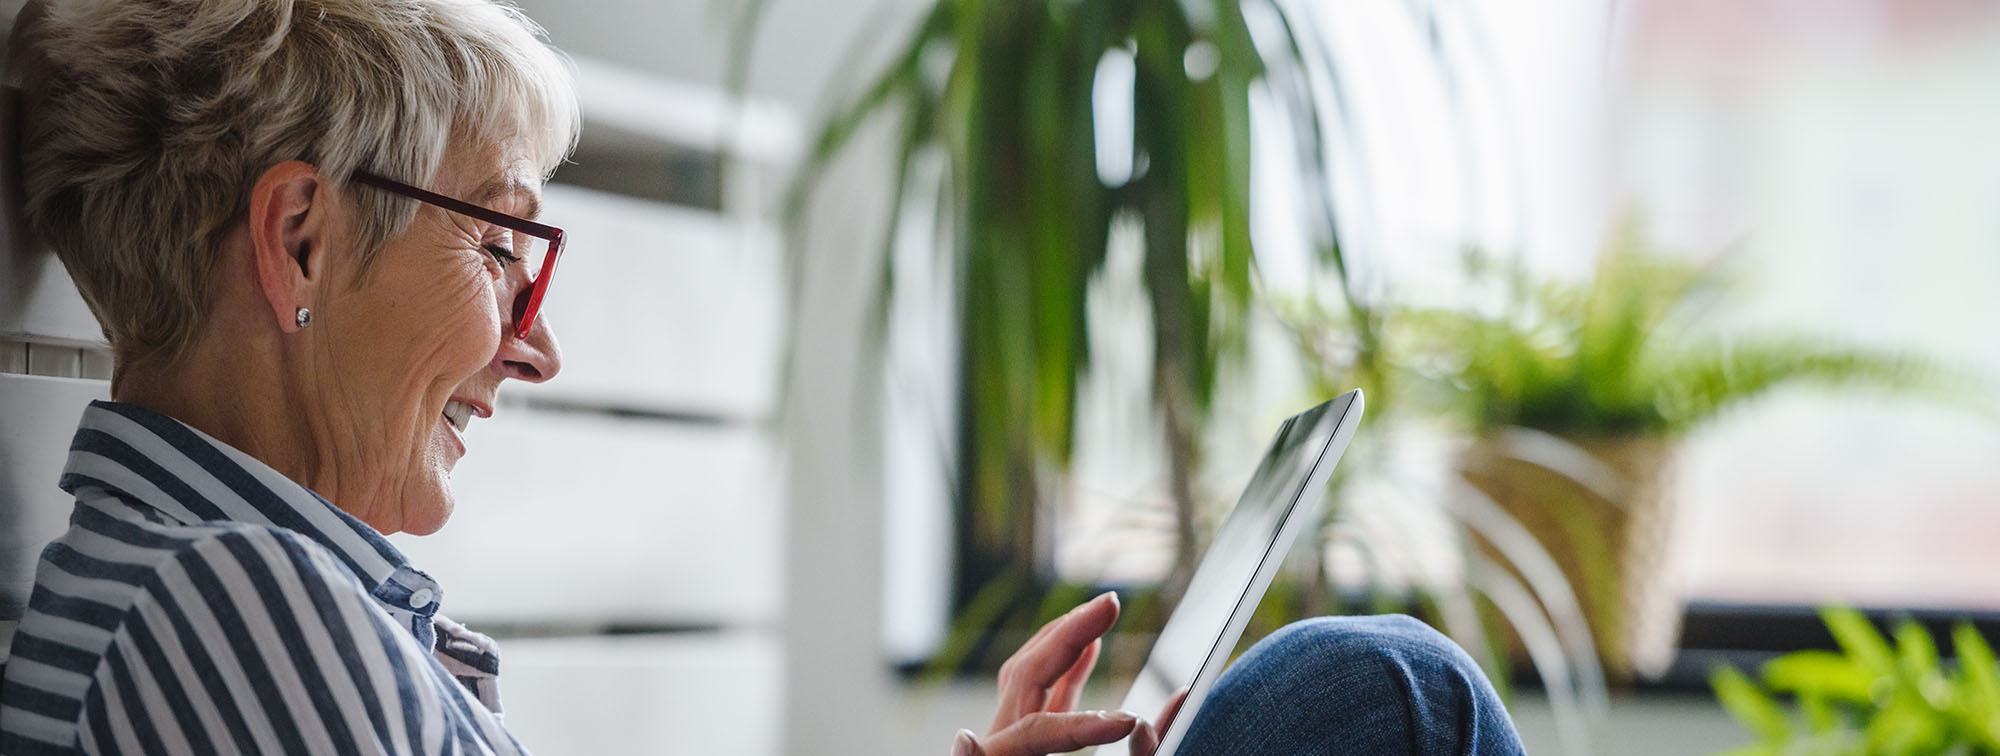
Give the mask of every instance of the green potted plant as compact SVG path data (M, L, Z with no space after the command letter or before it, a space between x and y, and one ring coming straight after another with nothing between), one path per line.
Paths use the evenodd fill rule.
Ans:
M1195 480L1202 461L1200 439L1226 366L1245 349L1245 325L1264 303L1250 227L1250 93L1261 86L1272 117L1285 120L1320 265L1333 276L1354 361L1371 377L1380 361L1379 318L1365 298L1352 295L1328 171L1335 156L1357 152L1354 131L1320 119L1353 117L1338 95L1344 85L1333 54L1296 28L1286 6L1269 0L931 1L887 64L831 109L794 184L788 206L794 229L823 174L874 118L892 122L894 191L886 241L920 214L936 218L930 234L956 280L961 359L958 613L933 672L989 664L1038 623L1094 587L1054 583L1048 573L1040 517L1064 491L1076 423L1079 380L1092 368L1088 334L1099 317L1085 294L1104 280L1115 240L1135 244L1147 312L1142 325L1151 347L1151 400L1159 417L1174 527L1175 565L1164 586L1128 597L1126 628L1148 628L1191 569L1199 546ZM1269 623L1332 608L1322 569L1293 584L1273 586ZM750 0L739 13L733 80L741 82L762 0ZM1122 142L1100 133L1098 107L1127 108L1130 136ZM1325 396L1364 384L1376 408L1392 387L1370 379L1328 386ZM1410 6L1413 24L1434 30L1436 8ZM895 255L883 250L881 282L891 282ZM1116 665L1122 645L1114 639L1105 652ZM1429 39L1443 67L1442 41ZM936 208L905 216L905 207Z
M1072 591L1049 596L1042 514L1061 493L1073 443L1079 381L1090 368L1089 335L1095 314L1085 294L1104 277L1115 228L1130 228L1140 250L1139 278L1147 299L1152 404L1159 414L1177 536L1169 594L1187 578L1197 553L1195 476L1201 461L1199 441L1222 366L1241 351L1243 325L1253 304L1254 253L1249 222L1251 87L1263 81L1299 121L1297 133L1320 152L1315 88L1301 83L1309 66L1280 5L1266 0L1119 0L1114 2L934 0L891 60L827 118L796 181L790 204L794 220L828 164L849 149L858 129L873 118L895 120L893 230L907 223L902 208L914 203L937 207L935 237L957 278L961 375L958 616L946 658L977 656L978 647L1012 648L993 636L1031 630L1047 607ZM1129 142L1105 143L1096 110L1105 102L1129 102ZM1246 7L1280 21L1277 38L1252 39ZM1109 60L1129 74L1107 98L1099 74ZM755 23L761 1L742 15L743 30ZM1325 254L1338 266L1337 247Z
M1950 634L1956 663L1943 661L1936 642L1921 624L1905 618L1887 639L1864 616L1850 608L1823 609L1823 619L1839 645L1840 651L1808 650L1789 654L1764 664L1756 680L1733 666L1718 667L1711 675L1711 684L1722 705L1757 738L1755 743L1723 752L1717 756L2000 756L2000 663L1980 633L1969 623L1959 623ZM1793 701L1788 708L1780 697Z
M1392 359L1427 378L1431 399L1467 421L1473 440L1458 462L1461 476L1530 531L1556 560L1580 599L1607 672L1613 679L1660 671L1671 661L1681 610L1662 561L1670 551L1669 477L1676 444L1691 430L1733 408L1788 384L1805 383L1938 398L1965 399L1971 384L1934 363L1908 355L1841 345L1824 337L1773 332L1716 333L1697 311L1727 297L1729 278L1724 268L1705 268L1649 249L1636 223L1627 223L1614 235L1587 281L1541 280L1489 259L1473 258L1474 274L1515 292L1502 312L1478 313L1455 309L1408 310L1392 315Z

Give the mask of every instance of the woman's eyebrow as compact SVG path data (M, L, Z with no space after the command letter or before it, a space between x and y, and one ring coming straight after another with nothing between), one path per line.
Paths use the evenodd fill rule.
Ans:
M533 189L533 185L522 181L515 175L507 174L493 178L482 184L468 201L479 206L491 208L500 200L511 195L519 197L524 205L524 212L514 214L529 221L538 219L541 208L541 199L538 192Z

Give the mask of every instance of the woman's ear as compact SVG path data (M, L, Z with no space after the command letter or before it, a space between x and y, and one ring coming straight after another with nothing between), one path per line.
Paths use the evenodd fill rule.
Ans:
M281 331L288 333L298 332L308 320L299 315L301 308L312 308L326 289L328 255L324 251L325 232L333 205L328 185L312 165L298 161L287 161L266 169L251 189L247 232L259 286Z

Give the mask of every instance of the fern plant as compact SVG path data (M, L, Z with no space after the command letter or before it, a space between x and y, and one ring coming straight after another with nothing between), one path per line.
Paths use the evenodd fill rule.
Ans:
M1500 299L1498 307L1379 307L1383 348L1375 370L1357 370L1365 385L1394 385L1401 413L1454 418L1476 439L1461 460L1459 473L1481 494L1526 528L1556 562L1582 606L1606 670L1615 681L1658 671L1670 658L1680 605L1657 571L1672 547L1662 534L1669 503L1659 483L1676 439L1728 410L1787 385L1805 384L1936 399L1991 412L1993 406L1968 375L1917 355L1846 345L1825 337L1786 332L1719 333L1703 316L1728 302L1736 282L1726 266L1703 267L1656 251L1645 242L1640 224L1628 220L1613 233L1588 278L1544 278L1489 256L1468 254L1469 279ZM1287 315L1311 353L1340 353L1348 326L1345 315L1307 304Z
M1840 344L1823 336L1783 332L1717 333L1699 317L1734 293L1727 266L1702 267L1649 249L1638 224L1628 222L1617 232L1597 262L1595 274L1584 281L1538 279L1489 258L1472 257L1474 275L1500 280L1514 294L1502 312L1485 314L1456 309L1413 309L1393 316L1397 361L1441 391L1433 396L1469 421L1477 432L1518 426L1577 440L1638 436L1674 439L1731 408L1792 383L1865 389L1966 403L1978 395L1964 376L1917 355Z
M1733 666L1718 667L1710 676L1714 691L1725 708L1758 739L1753 744L1731 749L1717 756L2000 756L2000 665L1988 643L1970 623L1959 623L1950 634L1957 662L1942 661L1935 640L1921 624L1905 618L1887 639L1859 612L1845 607L1822 609L1822 617L1841 651L1808 650L1792 653L1765 664L1756 680Z

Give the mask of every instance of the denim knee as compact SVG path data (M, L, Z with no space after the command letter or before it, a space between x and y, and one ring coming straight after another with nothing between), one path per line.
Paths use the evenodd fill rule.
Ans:
M1197 715L1192 740L1202 745L1194 753L1332 754L1336 753L1519 754L1517 737L1489 683L1468 654L1442 634L1410 616L1395 616L1313 618L1286 626L1254 645L1218 682L1207 705Z
M1451 656L1459 649L1456 645L1425 623L1407 615L1389 615L1321 617L1294 622L1281 628L1253 646L1253 652L1294 654L1317 657L1326 662L1334 662L1358 655L1366 657L1384 652L1404 650L1432 655Z
M1475 662L1454 642L1427 624L1409 615L1392 615L1323 617L1292 623L1271 634L1250 649L1244 657L1267 654L1296 661L1292 667L1301 673L1309 673L1311 669L1345 671L1361 666L1389 664L1401 667L1413 664L1428 669L1481 675Z

